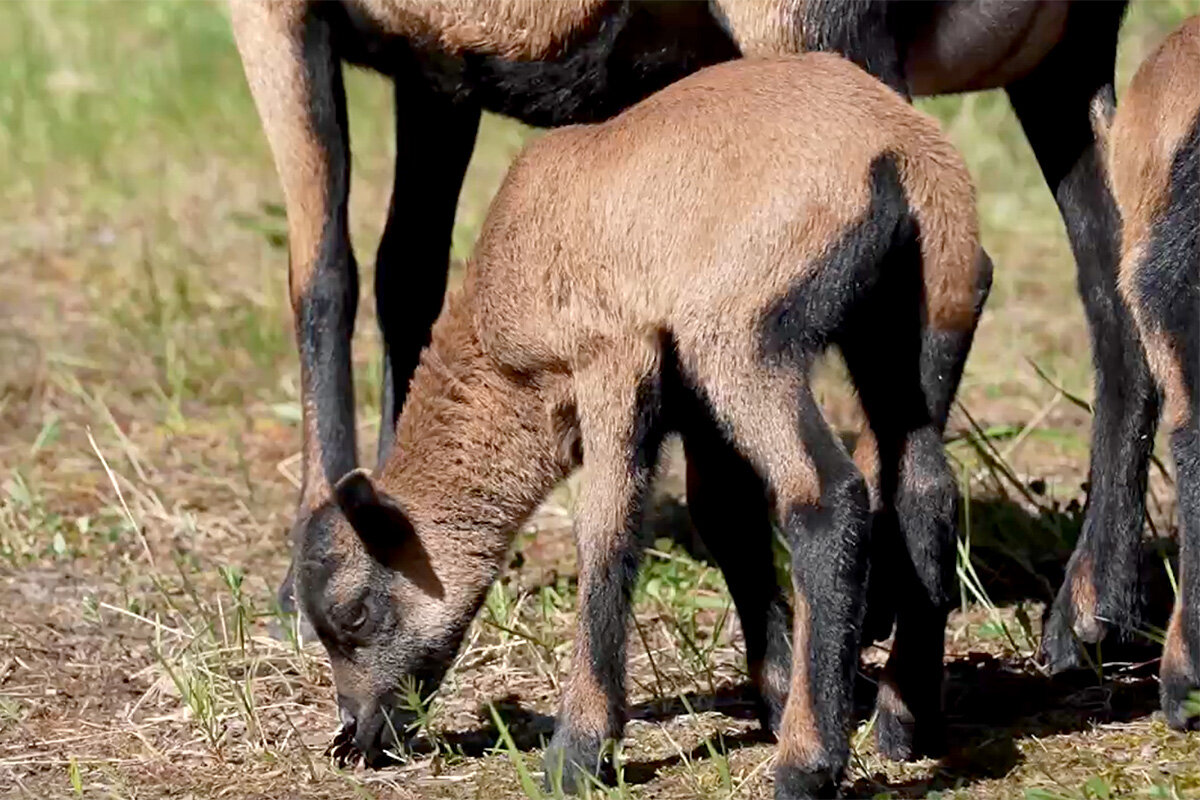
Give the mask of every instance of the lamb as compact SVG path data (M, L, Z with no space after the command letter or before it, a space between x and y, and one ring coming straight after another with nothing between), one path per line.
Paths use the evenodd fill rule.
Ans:
M1097 126L1106 146L1108 176L1121 217L1121 258L1117 284L1140 332L1144 349L1162 397L1162 411L1177 472L1180 529L1179 592L1168 629L1161 664L1161 705L1172 728L1200 728L1200 718L1189 712L1188 694L1200 689L1200 381L1200 82L1200 17L1192 17L1142 63L1107 130L1103 114L1097 114Z
M749 667L763 700L765 723L779 734L776 797L797 798L834 791L847 762L852 685L858 655L872 521L899 557L877 568L894 572L897 636L879 688L877 735L885 753L905 757L937 744L944 626L953 595L957 488L941 447L948 411L991 279L991 263L979 244L973 187L960 157L929 117L848 61L823 53L791 58L741 60L705 69L668 87L605 123L558 128L530 145L514 163L491 207L463 288L435 323L400 415L393 452L376 476L357 469L341 479L305 529L296 559L297 598L330 655L344 727L339 744L377 764L403 722L393 699L401 682L415 678L427 692L437 687L504 560L515 530L557 482L581 462L585 481L576 521L580 608L573 661L544 765L570 788L603 769L605 744L620 737L624 723L626 626L639 556L636 534L663 436L681 434L691 470L687 494L695 525L720 556L744 626ZM841 349L870 425L852 459L823 418L808 381L811 363L831 345ZM792 547L793 595L789 649L787 604L775 589L769 543L774 520Z

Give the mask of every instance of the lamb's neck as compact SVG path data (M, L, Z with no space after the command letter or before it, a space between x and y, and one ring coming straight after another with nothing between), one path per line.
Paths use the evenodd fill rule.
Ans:
M559 456L559 432L555 430L553 382L562 378L531 378L506 372L484 350L477 335L469 297L458 295L433 327L431 344L422 354L398 423L396 445L381 478L385 488L403 504L428 551L444 550L449 557L480 557L500 563L518 526L527 518L568 468Z

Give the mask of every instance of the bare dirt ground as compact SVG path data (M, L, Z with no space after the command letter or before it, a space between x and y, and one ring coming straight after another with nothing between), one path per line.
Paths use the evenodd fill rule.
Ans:
M337 723L330 677L320 647L270 637L273 587L283 573L299 457L297 373L287 302L278 186L248 98L220 5L158 2L33 2L0 4L0 261L0 794L17 797L216 798L288 797L505 798L539 795L523 784L522 770L536 771L568 663L575 608L570 520L576 483L562 485L519 535L511 566L491 594L442 693L421 716L417 745L405 763L385 770L337 769L323 754ZM926 101L965 152L980 186L987 245L997 265L996 285L966 376L948 445L968 497L962 558L963 602L947 630L949 753L944 759L897 765L876 757L871 740L872 680L887 644L864 652L858 725L845 791L849 796L1001 798L1200 797L1200 736L1173 733L1157 716L1155 629L1148 623L1142 651L1098 653L1102 666L1051 681L1033 663L1041 617L1078 530L1085 494L1090 369L1086 334L1062 226L1002 94ZM630 663L631 713L619 785L603 794L631 798L753 798L769 796L773 747L757 731L737 626L720 573L688 552L678 453L670 453L638 590ZM350 74L355 180L351 211L364 286L355 356L364 464L375 437L379 372L369 265L391 186L390 92L376 77ZM489 117L464 191L454 249L457 276L502 170L530 132ZM1153 470L1146 566L1151 622L1162 625L1175 509L1170 470ZM1122 39L1122 80L1145 52L1198 3L1144 1L1133 8ZM857 424L833 364L821 389L831 420L850 432Z

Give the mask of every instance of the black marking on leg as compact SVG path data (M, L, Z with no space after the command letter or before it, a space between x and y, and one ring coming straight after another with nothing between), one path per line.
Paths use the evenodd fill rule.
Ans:
M1200 689L1200 550L1200 408L1196 407L1200 397L1200 273L1196 270L1200 257L1200 116L1196 119L1173 159L1167 205L1152 226L1145 259L1134 276L1133 300L1139 307L1143 324L1164 339L1171 352L1163 355L1178 362L1182 384L1171 391L1184 393L1184 419L1171 421L1180 426L1171 432L1170 443L1176 469L1180 530L1179 589L1178 606L1169 631L1161 669L1161 703L1169 725L1180 730L1200 728L1200 719L1189 702L1191 694Z
M590 666L597 684L608 695L609 705L608 734L616 738L624 725L625 671L626 636L632 593L640 562L640 547L637 532L644 514L643 504L648 483L657 459L663 436L661 375L652 375L643 379L637 386L636 409L628 447L632 457L629 467L635 481L640 484L632 507L626 510L626 521L610 552L589 581L581 610L588 624Z

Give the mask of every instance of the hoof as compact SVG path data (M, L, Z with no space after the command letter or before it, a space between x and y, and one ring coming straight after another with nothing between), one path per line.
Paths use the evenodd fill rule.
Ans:
M1046 666L1051 674L1057 674L1067 671L1082 668L1088 665L1082 649L1085 643L1075 631L1073 622L1074 612L1063 602L1055 602L1045 623L1041 645L1039 649L1039 661ZM1102 637L1096 635L1096 640Z
M582 794L588 789L597 789L597 783L607 786L615 782L614 771L601 741L591 737L579 736L563 730L556 730L543 755L544 788L553 794L560 788L565 794Z
M875 730L876 745L882 756L895 761L912 761L928 757L937 757L943 755L946 749L946 741L944 723L940 717L933 719L926 718L919 725L910 714L900 714L880 708L876 717Z
M1161 678L1160 701L1167 723L1172 729L1184 731L1200 730L1200 693L1200 684L1183 676L1171 676L1164 674Z
M840 779L841 769L818 767L814 769L806 769L794 766L780 765L775 768L775 800L808 800L812 798L832 798L837 796Z

